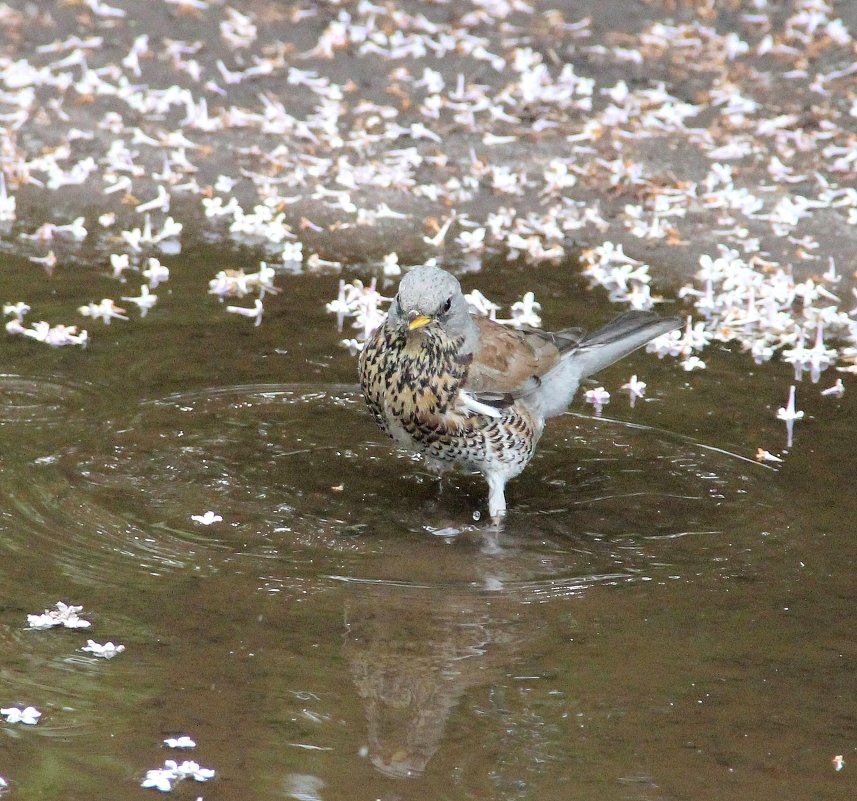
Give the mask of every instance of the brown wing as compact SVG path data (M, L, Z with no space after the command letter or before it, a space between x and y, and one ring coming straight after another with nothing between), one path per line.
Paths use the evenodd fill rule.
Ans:
M555 366L564 352L576 345L580 338L580 332L574 328L554 334L531 328L517 330L509 328L483 317L474 317L479 333L479 342L469 369L466 388L482 402L497 406L507 405L515 399L532 391L540 385L542 376Z

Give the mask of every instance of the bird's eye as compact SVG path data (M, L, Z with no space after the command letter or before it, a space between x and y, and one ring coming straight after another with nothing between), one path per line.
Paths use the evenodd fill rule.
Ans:
M451 308L452 302L452 298L448 298L445 302L441 308L441 314L445 314L449 312Z

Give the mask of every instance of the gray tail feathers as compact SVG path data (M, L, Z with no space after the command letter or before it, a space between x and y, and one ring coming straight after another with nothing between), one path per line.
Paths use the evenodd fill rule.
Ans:
M560 414L566 409L582 380L622 358L651 340L680 327L683 321L679 317L662 318L652 312L630 311L618 317L601 329L577 342L570 341L561 348L563 354L560 362L542 377L539 395L542 415L547 418Z
M597 331L583 338L581 342L569 352L565 358L573 362L577 373L584 378L612 364L657 337L679 328L682 324L682 318L677 317L663 318L652 312L642 311L628 311L613 320Z

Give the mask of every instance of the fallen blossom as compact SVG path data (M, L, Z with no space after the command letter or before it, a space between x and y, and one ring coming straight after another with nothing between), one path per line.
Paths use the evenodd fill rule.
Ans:
M115 319L127 321L126 310L118 306L112 299L104 298L97 304L91 302L84 306L79 307L78 312L84 316L90 317L94 320L101 319L105 325L109 325L112 319Z
M31 262L43 265L47 274L52 276L53 269L56 265L58 260L53 250L49 250L47 254L42 257L32 256L28 257Z
M147 260L147 267L140 273L147 279L149 287L155 289L159 284L169 280L170 272L168 268L162 265L157 258L151 257Z
M253 307L226 306L225 311L227 312L255 319L254 325L257 327L261 324L264 308L262 301L259 298L255 299Z
M79 345L85 347L88 342L88 332L75 326L67 326L60 324L53 326L44 321L36 322L29 327L25 326L16 318L7 322L5 326L7 333L15 335L21 335L53 347L58 347L66 345Z
M821 396L835 396L840 398L844 395L845 389L843 382L841 378L837 378L835 384L820 392Z
M67 326L60 324L53 326L44 321L37 322L28 327L24 326L20 320L16 318L5 323L5 330L10 334L23 336L56 347L67 345L77 345L86 346L88 339L88 331L80 330L75 326Z
M706 365L704 361L695 356L689 356L680 362L680 366L687 372L689 372L700 369L705 369Z
M600 415L602 407L610 402L610 393L603 387L598 387L584 392L585 403L591 403L595 408L596 415Z
M187 761L179 764L174 760L165 760L163 768L148 770L144 779L141 783L142 787L155 789L165 792L171 791L174 784L184 779L191 778L198 782L205 782L215 777L215 770L201 767L197 762Z
M317 253L314 253L309 256L305 263L307 267L314 270L324 268L338 268L342 267L342 263L338 261L322 259Z
M538 313L541 309L541 304L535 300L534 292L526 292L522 300L514 303L511 308L512 316L512 324L516 327L537 327L541 325L541 318Z
M124 280L122 275L125 270L131 269L130 256L127 254L110 254L110 262L112 270L112 277L117 279Z
M15 196L8 193L4 173L0 170L0 222L10 222L16 220L16 200Z
M399 262L397 252L392 252L384 256L382 267L384 276L387 277L396 277L401 275L402 271Z
M786 423L787 429L787 447L791 448L793 440L793 426L794 422L804 417L804 411L795 409L795 386L791 384L788 401L786 407L777 409L777 419L782 420Z
M90 622L79 617L78 613L84 610L82 606L67 605L63 602L58 601L55 610L47 610L41 615L27 615L28 626L33 629L46 629L61 626L72 629L87 628L91 626Z
M638 380L637 376L635 373L628 382L622 385L621 389L626 390L629 394L630 406L633 408L637 399L641 399L644 397L647 384L642 381Z
M247 278L247 274L242 270L221 270L209 283L209 294L214 294L218 296L222 299L226 297L243 297L250 293L250 288Z
M88 638L87 645L81 648L82 651L92 653L94 656L108 659L112 658L125 650L125 645L115 645L111 642L100 644Z
M188 736L184 735L177 738L168 738L163 741L168 748L187 749L191 749L196 747L196 744L194 740Z
M4 304L3 309L3 313L5 316L14 315L20 323L22 321L24 316L30 311L30 306L24 302L20 301L13 304Z
M7 723L21 723L27 725L35 725L38 721L42 713L37 709L31 706L22 709L17 707L0 708L0 715L5 717Z
M280 258L285 264L300 264L303 260L303 243L298 241L299 242L284 242Z
M493 320L496 320L496 314L501 307L487 298L478 290L474 290L464 295L465 299L470 310L476 314L488 317Z
M342 339L339 344L347 349L352 357L358 355L364 348L364 343L354 338L348 338L346 339Z
M210 510L201 515L192 515L191 519L195 522L205 525L211 525L218 522L222 522L223 517Z
M134 304L139 308L141 317L145 317L150 309L158 302L158 296L151 293L148 285L143 284L140 288L140 295L135 297L133 296L124 296L120 299Z

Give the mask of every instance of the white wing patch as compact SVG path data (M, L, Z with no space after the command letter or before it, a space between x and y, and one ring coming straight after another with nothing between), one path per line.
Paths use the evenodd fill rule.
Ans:
M459 394L461 401L466 410L472 413L485 415L494 418L498 418L502 416L502 412L496 408L478 401L473 395L465 391L460 391Z

